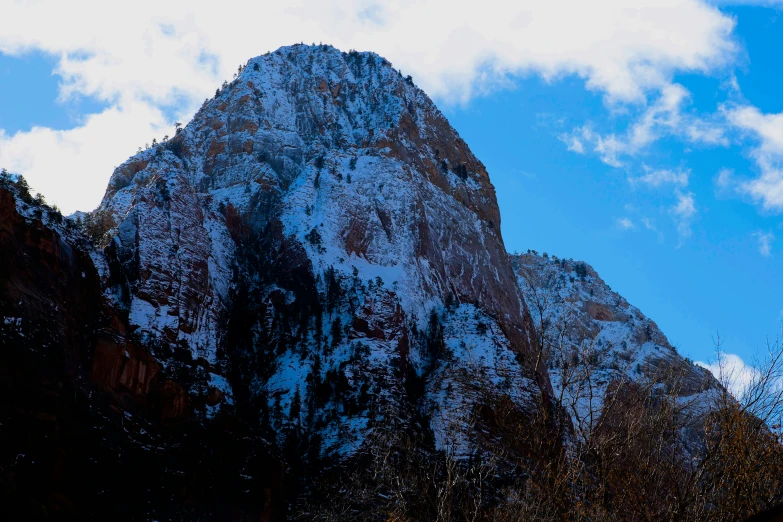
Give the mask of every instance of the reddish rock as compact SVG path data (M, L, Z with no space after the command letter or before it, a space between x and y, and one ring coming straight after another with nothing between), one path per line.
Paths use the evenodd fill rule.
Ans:
M223 392L219 389L215 387L210 387L208 392L207 399L207 404L210 406L214 406L222 402L224 398Z
M74 229L49 220L49 211L22 202L19 188L0 178L0 383L0 497L0 517L4 520L27 520L38 515L81 520L148 519L163 510L188 516L214 516L213 505L231 504L232 508L219 517L226 520L258 519L283 520L283 466L257 435L228 426L212 431L194 420L193 407L186 387L170 377L162 378L163 369L144 345L127 338L128 327L112 303L104 298L93 259L99 258L84 237ZM254 469L253 484L249 484L242 467L251 455L264 455L267 465ZM236 491L251 491L253 498L237 503ZM212 457L213 447L228 448L221 459ZM193 374L210 367L205 362L191 366ZM223 482L209 482L215 472L222 473Z
M192 409L189 397L183 388L173 380L167 379L160 386L157 391L157 403L156 407L160 421L172 421L187 418L190 414Z

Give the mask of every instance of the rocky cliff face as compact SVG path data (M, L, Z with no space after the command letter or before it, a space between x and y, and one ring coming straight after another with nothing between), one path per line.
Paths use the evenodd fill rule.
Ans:
M33 472L4 454L2 466L19 492L9 506L33 499L38 507L51 508L50 494L62 500L65 510L95 516L106 511L84 503L103 494L120 504L125 487L145 517L160 514L163 505L208 515L202 502L224 501L269 518L281 501L282 469L272 445L282 449L294 476L306 464L337 462L358 454L375 427L390 423L422 435L431 449L449 447L468 453L481 430L466 430L489 393L504 396L520 415L535 409L531 394L550 390L547 373L533 369L533 329L501 238L499 211L487 172L428 97L375 53L342 53L332 47L298 45L250 60L232 83L224 85L173 138L135 155L113 172L103 203L92 213L68 220L31 197L21 182L2 174L0 229L4 255L0 263L0 306L6 397L23 394L32 398L24 415L51 420L46 429L68 434L52 446L23 443L22 430L41 431L18 420L19 411L4 401L4 417L17 423L21 431L4 434L10 452L26 448L37 465ZM128 477L98 492L97 472L84 462L115 468L108 474ZM32 481L12 475L23 469L32 478L59 472L57 482L37 491ZM40 450L71 455L65 461L40 456ZM132 482L133 475L148 475L151 488ZM243 490L247 499L228 498Z
M442 406L457 399L459 386L447 385L456 370L470 364L484 365L491 386L502 372L520 408L533 379L547 388L546 374L531 371L531 325L500 236L500 214L486 170L426 95L374 53L343 53L331 47L298 45L250 60L234 81L224 86L173 139L135 156L115 171L100 209L117 223L106 235L110 273L108 294L126 313L136 336L151 344L181 347L230 375L235 394L279 433L288 425L305 425L323 441L325 452L350 452L360 446L380 397L394 411L426 410L427 416L448 417ZM482 358L469 357L469 350L452 349L448 337L460 335L452 322L466 317L483 327L471 330L471 342L482 350ZM407 382L424 379L424 391L404 400Z

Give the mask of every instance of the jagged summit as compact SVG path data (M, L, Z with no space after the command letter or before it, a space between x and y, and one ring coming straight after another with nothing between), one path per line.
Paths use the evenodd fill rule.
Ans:
M548 328L557 328L559 323L568 323L572 339L568 340L575 346L583 341L596 342L609 348L624 358L639 358L639 372L647 359L677 359L685 363L686 359L679 354L656 324L609 286L590 265L585 262L530 253L512 256L512 263L527 304L536 323L538 336L546 336ZM699 375L701 380L710 385L716 383L708 370L694 365L688 361L693 373Z
M109 183L103 205L131 181L135 172L128 172L128 167L168 152L181 156L181 142L202 137L205 122L214 123L221 113L231 112L230 127L222 130L230 135L246 133L255 138L254 149L277 147L272 156L258 159L260 164L267 163L282 186L288 186L298 164L308 164L330 149L340 148L344 154L370 148L386 155L404 153L404 160L417 168L439 187L450 189L468 207L477 207L457 182L481 179L490 191L482 199L494 199L494 193L483 165L471 155L466 145L425 93L394 69L388 61L374 53L365 52L344 53L325 45L314 46L297 44L251 59L235 79L218 90L214 98L207 100L191 122L168 145L163 144L135 155L115 171ZM270 173L260 165L241 176L230 178L225 176L209 181L211 187L223 188ZM207 162L192 178L196 184L212 174L215 164ZM499 213L483 216L494 227L499 227ZM207 150L208 160L223 151ZM277 131L284 136L269 136ZM295 152L280 149L293 148Z

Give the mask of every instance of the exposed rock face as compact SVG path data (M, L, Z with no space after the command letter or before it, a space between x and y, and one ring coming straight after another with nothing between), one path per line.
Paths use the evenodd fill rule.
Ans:
M555 396L562 397L575 425L586 422L592 411L594 419L600 417L607 387L643 382L668 386L671 381L677 383L677 389L672 391L680 400L685 414L691 413L697 418L708 409L720 386L709 371L694 364L677 353L656 324L609 287L590 266L582 262L540 256L534 253L513 256L513 263L521 289L530 308L542 346L546 347L545 359ZM577 381L589 374L591 387ZM690 441L697 442L698 436L691 432Z
M131 329L148 342L182 346L207 362L233 368L232 385L276 431L289 424L305 424L324 441L325 451L352 452L370 422L368 397L389 399L389 408L403 410L429 404L438 418L441 402L418 397L403 402L405 382L438 371L447 376L467 362L460 356L442 358L428 351L427 335L444 335L440 329L428 331L432 314L448 323L451 303L489 327L481 330L482 342L502 346L500 358L513 367L509 383L521 409L532 378L547 389L547 375L531 371L531 325L500 235L500 215L487 172L427 96L380 57L369 53L343 53L331 47L298 45L250 60L239 76L205 104L189 124L169 142L138 154L116 170L99 211L110 213L118 225L106 250L111 268L111 293L128 313ZM348 381L338 398L330 378Z
M227 415L209 426L195 421L190 397L200 369L190 368L185 379L163 368L144 346L126 336L127 326L102 295L100 278L93 259L100 262L100 255L76 228L47 207L36 204L20 186L5 177L0 178L0 396L0 517L4 520L30 520L46 516L86 520L219 516L225 519L265 516L268 521L281 517L283 468L263 440ZM217 503L230 503L233 512L220 512ZM214 407L228 399L215 397ZM216 469L223 476L214 484Z
M193 349L195 355L203 357L212 362L220 339L220 314L226 307L230 274L227 256L231 253L232 243L224 226L217 228L216 217L205 212L195 189L177 170L178 164L174 162L154 162L137 175L150 176L150 182L135 193L132 207L123 215L110 251L113 283L118 283L123 292L120 298L126 301L132 326L145 325L141 332L153 334L170 343L184 342ZM221 248L227 255L220 256Z

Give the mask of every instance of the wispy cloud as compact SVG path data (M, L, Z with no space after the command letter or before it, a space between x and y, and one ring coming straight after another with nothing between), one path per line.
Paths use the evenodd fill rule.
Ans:
M620 167L626 164L626 158L636 156L648 148L651 144L664 137L675 136L689 143L724 146L728 144L722 114L705 118L692 111L686 113L684 109L692 96L681 84L670 84L661 88L659 97L640 114L623 133L599 134L590 125L577 127L570 132L561 135L560 139L567 144L569 150L582 154L594 151L604 163L614 167Z
M716 190L717 195L726 195L734 192L737 188L737 181L733 170L728 168L723 168L718 173L713 180Z
M775 237L772 232L763 232L759 231L752 234L758 241L759 252L762 256L769 257L771 254L771 247Z
M574 134L570 135L565 135L565 134L561 136L561 140L567 145L567 150L580 154L584 154L585 152L584 146L581 137Z
M694 193L687 190L689 184L691 172L687 169L655 169L643 164L642 169L644 173L638 176L629 176L628 180L632 187L641 186L657 189L667 188L674 199L674 203L665 203L664 209L673 218L681 244L683 240L691 236L692 232L692 223L698 213ZM640 221L645 229L657 233L660 241L664 240L663 235L657 228L654 222L648 217L642 217Z
M575 129L569 133L563 133L558 138L567 145L568 150L580 154L585 154L589 152L593 152L597 154L603 162L610 166L618 168L624 165L620 158L626 153L627 148L627 144L612 134L603 136L592 130L591 126L583 126Z
M653 221L648 218L644 217L646 218L642 218L641 222L642 222L646 229L653 231L657 231L657 230Z
M623 230L627 230L635 228L635 227L634 223L628 218L625 217L618 219L616 223L618 227L619 228Z
M657 188L664 185L673 185L681 187L687 187L689 182L690 170L686 169L679 169L675 170L665 169L653 169L645 165L642 167L646 174L636 177L630 177L629 180L632 184L642 184Z
M695 203L693 192L679 192L677 195L677 203L669 210L675 220L678 232L681 238L685 238L690 237L692 233L691 226L694 218L698 212Z

